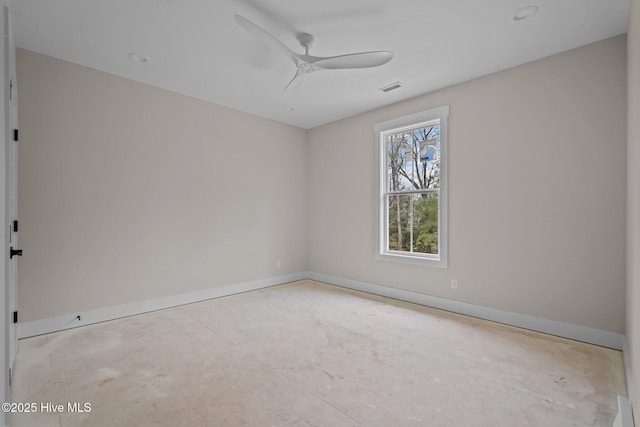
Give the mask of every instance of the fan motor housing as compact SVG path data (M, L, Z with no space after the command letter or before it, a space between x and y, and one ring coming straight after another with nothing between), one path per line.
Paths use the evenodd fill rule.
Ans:
M314 40L314 36L308 33L297 33L296 36L297 40L299 41L300 45L306 48L310 48L312 45Z

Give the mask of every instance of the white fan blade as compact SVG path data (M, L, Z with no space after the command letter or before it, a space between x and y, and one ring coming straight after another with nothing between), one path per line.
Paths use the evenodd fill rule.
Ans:
M294 76L289 82L284 89L282 93L283 96L292 94L300 85L304 77L305 73L301 73L298 69Z
M388 63L393 57L393 53L388 51L375 51L373 52L367 52L343 55L325 58L321 58L313 62L314 65L324 69L343 69L366 68L375 67Z
M264 42L278 49L293 60L297 65L298 59L295 53L288 48L273 36L257 25L245 18L239 15L234 15L234 18L238 25L248 32Z

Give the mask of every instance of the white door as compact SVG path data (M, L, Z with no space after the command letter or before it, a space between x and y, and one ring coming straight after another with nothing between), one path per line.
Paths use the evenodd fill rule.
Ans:
M11 374L17 350L17 325L14 321L14 313L17 309L17 292L16 288L17 278L17 261L21 253L18 246L17 233L19 229L17 217L17 97L15 71L15 48L11 34L8 7L2 6L2 22L3 46L2 50L3 80L3 110L4 138L5 182L4 203L5 207L4 224L6 234L5 253L5 260L4 319L6 323L4 330L4 347L5 363L4 372L7 376L4 392L6 399L10 398L11 380Z
M7 164L7 219L10 223L8 228L10 248L14 249L14 255L10 254L10 260L8 268L8 297L10 321L9 326L9 362L12 369L17 350L17 323L13 313L17 313L17 268L18 258L22 253L19 248L18 237L19 224L17 208L18 146L17 97L15 57L15 48L10 30L6 39L8 47L8 73L9 78L8 123L8 128L11 135L7 140L6 160ZM4 22L11 27L8 19ZM6 14L8 10L5 6Z

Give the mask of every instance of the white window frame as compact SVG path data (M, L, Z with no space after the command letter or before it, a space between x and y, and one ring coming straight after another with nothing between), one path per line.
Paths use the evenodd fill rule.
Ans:
M376 207L376 259L388 261L415 264L443 268L447 268L448 256L448 225L447 221L448 213L448 158L447 154L448 142L448 126L449 106L448 105L377 123L374 127L376 146ZM439 119L440 125L440 185L438 219L438 254L422 254L388 250L388 212L385 194L387 173L385 135L397 132Z

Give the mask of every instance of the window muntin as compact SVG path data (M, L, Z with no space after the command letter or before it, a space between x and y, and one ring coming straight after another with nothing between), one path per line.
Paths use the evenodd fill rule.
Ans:
M407 262L418 262L442 267L446 266L446 133L448 106L432 110L378 124L375 129L378 141L378 193L380 200L378 211L378 258Z

